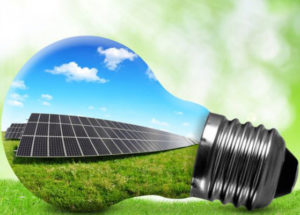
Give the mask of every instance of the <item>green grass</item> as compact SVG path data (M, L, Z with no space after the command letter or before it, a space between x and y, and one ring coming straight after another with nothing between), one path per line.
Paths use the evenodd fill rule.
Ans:
M12 181L6 180L0 180L0 208L1 214L5 214L7 215L14 214L18 215L19 214L25 215L30 214L57 214L59 210L47 204L40 199L35 196L30 192L19 182Z
M116 215L120 214L124 215L147 214L154 214L158 215L169 214L188 214L190 215L195 214L216 215L220 214L224 215L235 214L275 214L279 215L284 214L291 214L295 215L300 214L300 192L298 191L289 195L274 200L271 205L264 209L252 211L248 211L243 208L236 209L231 205L222 206L218 201L212 202L202 201L183 203L174 203L158 202L141 199L127 199L105 210L93 213L96 215L109 215L111 214ZM0 208L1 214L10 215L12 214L17 215L41 215L39 214L48 215L58 214L67 215L77 214L58 209L48 204L31 194L21 183L12 181L2 181L0 183Z
M196 146L167 152L147 155L108 158L70 159L34 159L16 158L12 155L18 144L18 141L4 141L4 146L9 162L22 183L37 196L52 204L50 205L33 195L19 182L7 181L0 181L0 211L4 211L4 214L75 214L67 211L80 212L93 211L98 214L214 214L300 214L300 190L281 198L275 199L269 207L249 212L243 208L236 209L231 204L224 206L217 201L213 202L201 201L184 203L180 202L169 203L165 202L158 202L137 198L133 199L129 197L151 194L154 194L172 198L189 197L190 183L196 149Z
M44 159L18 158L14 157L14 151L20 141L3 141L9 163L20 180L25 186L37 196L48 202L61 208L73 211L97 211L108 207L130 197L153 194L173 198L184 198L189 196L190 189L190 185L197 146L190 147L166 152L144 155L116 157L80 159Z

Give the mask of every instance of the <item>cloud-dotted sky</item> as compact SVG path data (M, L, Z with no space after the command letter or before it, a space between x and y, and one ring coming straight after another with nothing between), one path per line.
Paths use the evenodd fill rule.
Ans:
M31 113L39 112L46 113L68 114L115 120L161 129L186 136L192 133L194 138L199 139L204 124L208 113L207 109L199 105L181 100L168 93L156 80L148 65L132 51L116 42L98 37L77 37L58 42L37 53L22 69L14 81L15 85L11 89L4 107L3 116L3 127L4 131L12 122L26 122ZM26 94L19 94L20 90ZM183 112L187 113L178 117ZM187 125L191 125L188 129Z

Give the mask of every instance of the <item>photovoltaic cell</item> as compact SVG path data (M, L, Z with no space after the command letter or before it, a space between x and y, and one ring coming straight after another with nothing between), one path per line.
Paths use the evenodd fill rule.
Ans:
M49 114L41 114L39 118L39 122L47 122L45 123L49 122Z
M78 117L76 116L70 116L70 121L71 119L72 124L81 124Z
M141 147L145 149L145 152L150 151L152 151L153 150L148 142L140 140L136 140L141 146Z
M130 149L132 153L137 153L140 151L135 147L133 142L128 140L123 140L123 142L127 147L128 148Z
M84 126L84 128L88 136L88 137L95 138L93 137L98 137L98 135L93 127L89 126Z
M104 144L108 147L109 151L113 154L122 154L118 147L116 145L113 141L112 139L103 139Z
M112 138L118 138L118 137L113 130L114 129L106 128L105 130L109 137Z
M78 137L87 137L87 134L86 134L83 126L78 125L74 125L73 127L75 132L75 135Z
M24 132L17 152L17 156L22 157L77 157L100 156L127 154L147 153L152 152L168 150L190 146L196 144L188 138L167 132L154 129L131 124L99 119L85 117L51 114L39 114L33 113L30 117L27 124L23 128ZM6 132L14 131L11 127Z
M39 118L39 115L41 114L34 114L36 113L32 114L31 115L28 121L29 122L37 122Z
M136 148L137 148L138 152L145 152L145 151L136 140L131 140L131 144L132 142Z
M104 128L100 127L95 127L95 129L99 136L103 138L110 138L110 137L107 132L106 132Z
M115 144L116 145L117 145L122 152L124 154L128 154L132 152L128 149L128 148L123 142L123 141L119 139L114 139L116 140L112 140Z
M88 118L83 117L79 117L80 120L83 125L91 125L88 120Z
M124 124L122 124L123 129L127 130L131 130L125 122Z
M68 137L75 136L74 132L71 125L67 125L63 124L61 125L62 127L62 132L64 137Z
M50 122L53 123L59 123L59 115L53 115L55 114L51 115L50 116Z
M46 157L47 155L47 150L48 144L47 137L35 137L34 140L33 151L32 156L41 157Z
M60 115L60 117L61 123L70 124L71 122L69 116L64 115Z
M102 127L109 127L107 123L105 123L105 121L100 119L96 119L98 124Z
M123 134L125 137L125 139L134 139L134 138L131 134L130 136L130 132L125 130L123 130Z
M25 123L14 123L6 130L5 135L5 139L10 140L20 140L24 132L26 125Z
M99 124L98 124L96 119L92 118L89 118L89 122L90 121L92 126L99 126Z
M60 136L62 135L61 131L61 127L60 124L50 124L49 136Z
M37 128L36 135L47 136L48 134L48 124L45 124L39 123Z
M17 151L17 156L31 156L31 152L33 141L33 137L31 136L27 137L22 137L20 144Z
M127 139L125 135L122 133L124 132L116 129L115 128L114 132L118 137L120 139Z
M49 156L57 157L55 156L61 157L65 156L65 154L63 145L63 141L61 137L49 137Z
M26 126L25 130L23 135L34 135L36 130L37 124L38 123L28 123Z
M108 123L108 127L115 128L115 126L112 122L108 121L104 121L106 122L107 125Z
M70 157L74 156L74 157L78 156L82 156L81 151L78 145L76 138L64 138L64 142L66 149L67 156L72 156Z
M91 139L92 142L94 146L98 152L99 155L107 155L111 154L110 152L105 145L101 139Z
M91 142L88 138L79 138L78 141L82 150L83 154L88 156L97 155L97 154Z

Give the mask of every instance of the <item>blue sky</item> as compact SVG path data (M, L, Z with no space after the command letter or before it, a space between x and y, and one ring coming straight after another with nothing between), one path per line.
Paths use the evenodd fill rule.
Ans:
M197 104L181 100L168 93L160 84L151 70L144 61L131 50L120 44L110 40L98 37L88 37L84 36L66 39L55 43L43 49L29 60L20 71L12 84L5 101L2 118L2 131L6 129L12 122L26 122L31 113L35 112L65 114L86 116L131 123L168 131L186 136L198 137L208 115L208 110Z

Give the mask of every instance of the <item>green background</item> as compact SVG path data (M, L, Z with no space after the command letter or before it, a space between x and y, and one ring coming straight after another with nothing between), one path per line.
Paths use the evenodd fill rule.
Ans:
M277 127L283 136L289 149L300 159L300 93L300 2L291 0L285 1L200 1L158 0L148 1L144 0L127 2L119 0L107 1L49 1L41 3L34 0L25 1L17 0L1 1L0 16L0 26L1 30L0 41L1 52L0 57L0 108L3 108L4 100L10 84L21 67L32 55L45 46L60 39L71 36L84 35L96 35L110 38L122 43L132 49L146 61L164 87L181 98L193 101L208 107L211 111L226 115L230 118L238 117L242 122L248 120L257 124L264 123L268 128ZM0 179L8 179L17 180L6 160L2 144L0 144ZM295 189L300 188L299 182Z

